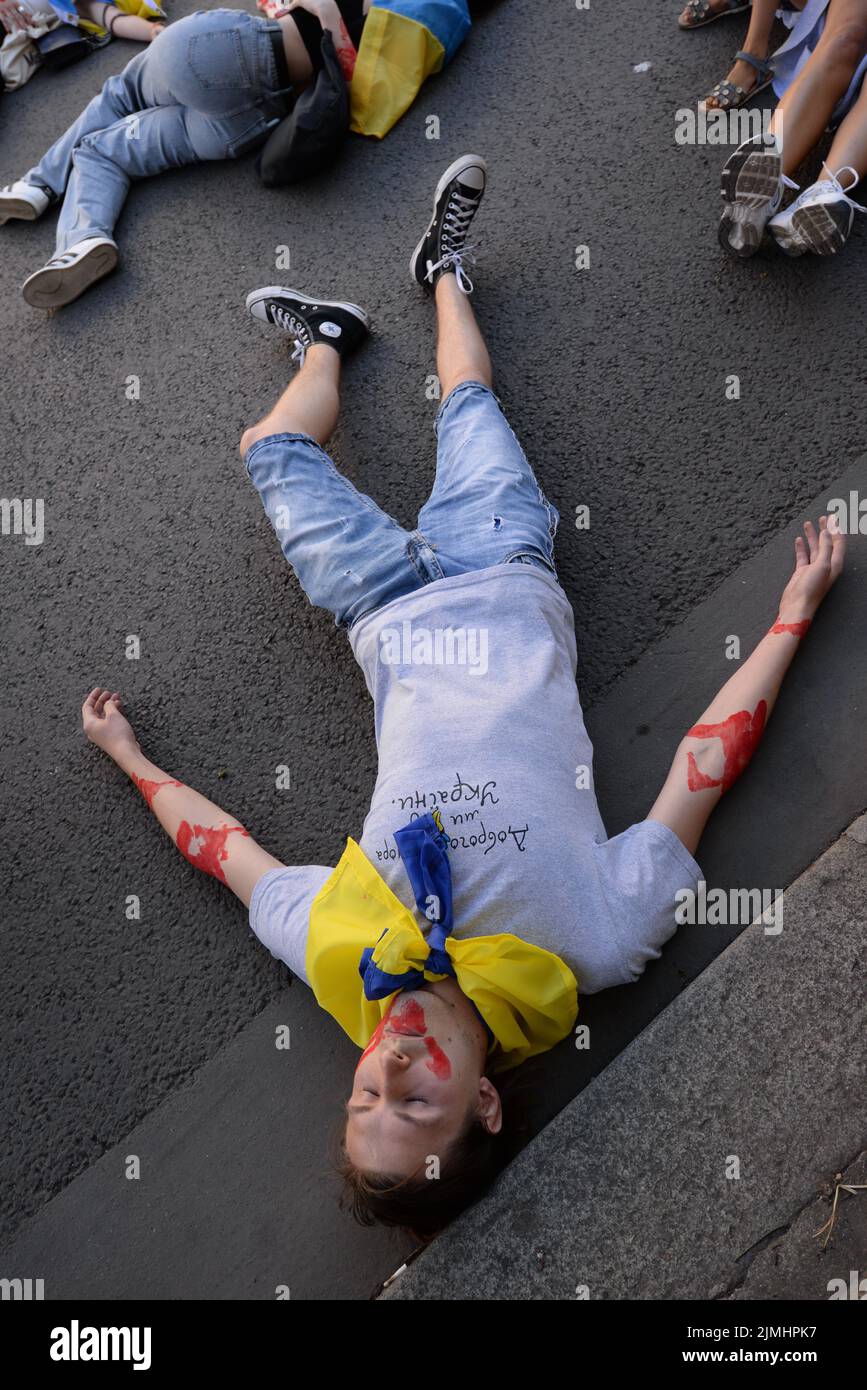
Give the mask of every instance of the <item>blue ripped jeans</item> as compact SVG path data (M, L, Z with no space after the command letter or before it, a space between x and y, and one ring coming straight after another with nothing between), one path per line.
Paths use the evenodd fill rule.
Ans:
M290 90L280 87L271 33L280 34L279 25L240 11L219 9L192 14L171 24L118 74L110 77L82 113L23 179L63 199L56 235L56 254L61 254L80 241L95 236L111 237L132 181L195 162L233 159L262 145L271 129L289 108Z
M559 515L541 491L530 466L491 389L477 382L458 384L442 404L436 419L437 463L433 491L419 514L417 529L408 532L340 473L326 452L307 435L285 433L260 439L248 449L244 462L279 539L284 554L311 603L332 612L338 625L350 627L367 613L436 580L507 563L528 563L554 574L553 545Z

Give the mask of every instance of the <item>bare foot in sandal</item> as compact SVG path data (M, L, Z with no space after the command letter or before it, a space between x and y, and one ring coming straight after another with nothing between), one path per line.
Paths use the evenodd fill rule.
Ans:
M750 98L766 88L772 81L774 73L773 66L767 61L766 51L761 55L739 50L734 65L725 78L714 86L711 92L699 105L708 110L731 110L743 106Z
M749 0L700 0L690 0L679 16L678 24L683 30L701 27L728 14L737 14L749 8Z

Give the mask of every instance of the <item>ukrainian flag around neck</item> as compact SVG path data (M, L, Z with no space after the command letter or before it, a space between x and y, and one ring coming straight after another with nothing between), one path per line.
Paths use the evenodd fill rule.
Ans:
M306 973L317 1000L360 1048L365 1047L396 992L453 976L466 997L473 1003L492 1037L489 1053L492 1071L506 1070L554 1046L571 1032L577 1015L577 982L570 968L556 955L509 933L463 938L452 936L450 880L447 854L436 847L444 838L433 817L426 814L395 835L405 837L401 851L421 912L425 912L426 889L435 888L441 912L426 939L412 912L394 894L354 840L349 838L341 860L312 903L306 953Z

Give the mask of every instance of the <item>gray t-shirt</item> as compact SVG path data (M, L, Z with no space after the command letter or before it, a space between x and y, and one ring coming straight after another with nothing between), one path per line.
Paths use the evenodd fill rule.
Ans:
M634 980L675 930L675 894L684 888L696 889L701 870L675 834L659 822L645 821L608 840L593 790L592 747L584 725L576 684L576 649L572 609L557 581L539 567L516 562L434 582L358 621L349 637L373 699L379 763L377 781L360 840L361 849L397 896L414 911L411 887L397 853L394 834L412 818L438 809L449 840L456 935L511 933L556 953L572 968L582 994ZM302 979L310 903L332 870L310 866L269 871L257 884L251 903L251 926L261 941Z

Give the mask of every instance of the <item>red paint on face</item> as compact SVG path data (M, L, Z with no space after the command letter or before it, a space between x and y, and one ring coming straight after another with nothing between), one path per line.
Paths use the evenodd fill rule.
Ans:
M424 1035L427 1031L423 1009L417 1001L410 997L403 1002L399 1013L392 1014L389 1020L389 1027L392 1032L405 1035Z
M378 1046L382 1038L388 1013L381 1018L359 1060L356 1070L370 1053Z
M429 1053L429 1059L426 1066L438 1079L444 1081L450 1079L452 1071L449 1058L432 1037L425 1037L423 1041Z
M138 777L134 772L131 779L141 793L149 809L152 809L154 797L162 787L168 786L183 787L181 782L169 779L161 782Z
M811 619L807 619L794 623L784 623L778 620L769 631L773 634L791 633L800 639L804 636L811 625Z
M181 854L193 865L224 883L226 879L220 864L226 861L229 853L226 842L230 833L238 833L245 837L250 833L238 826L203 827L182 821L177 832L177 847Z
M380 1043L385 1029L386 1024L389 1020L396 1003L401 995L397 995L392 1000L385 1013L381 1018L374 1031L358 1062L356 1069L357 1070L361 1063Z
M703 774L698 768L692 751L688 753L688 787L692 792L719 787L725 792L732 786L748 764L760 740L765 724L767 709L766 701L761 700L752 716L747 709L736 713L722 723L714 724L698 724L689 730L687 736L698 739L720 738L723 747L724 767L721 778L715 779Z

